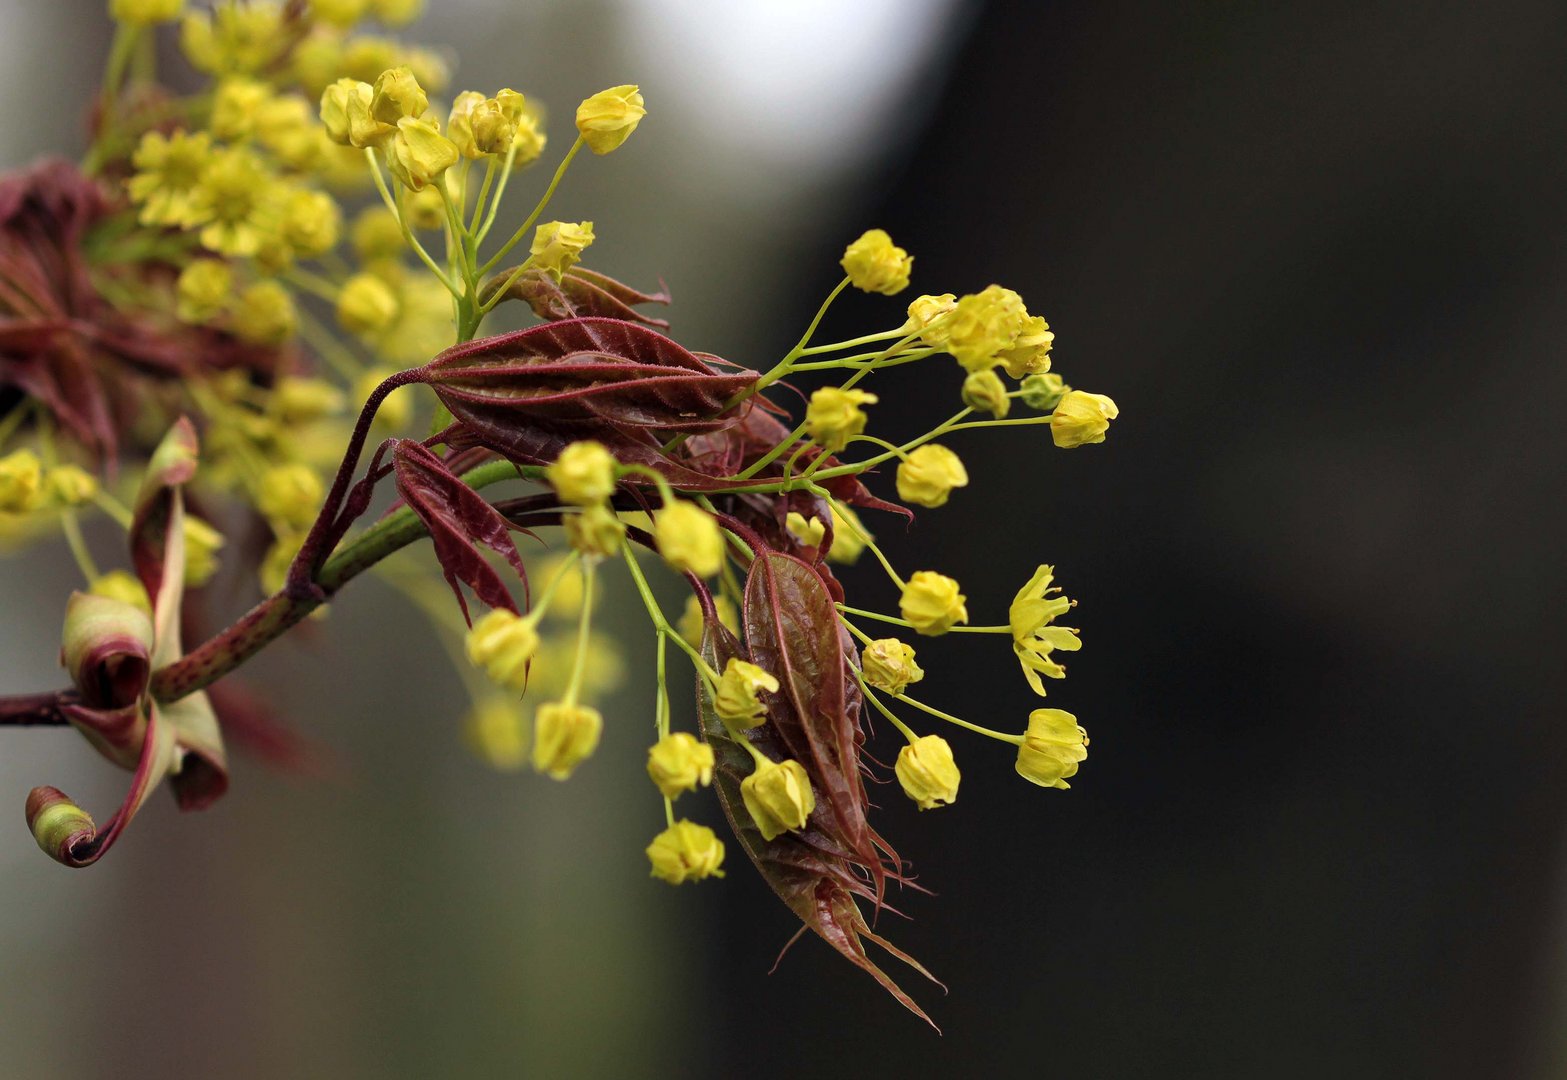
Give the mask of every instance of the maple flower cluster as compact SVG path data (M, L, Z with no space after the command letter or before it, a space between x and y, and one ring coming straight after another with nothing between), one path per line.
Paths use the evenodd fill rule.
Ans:
M943 735L910 726L949 725L1016 746L1016 772L1041 787L1066 788L1087 756L1088 737L1071 712L1037 707L1016 732L986 728L913 696L926 671L911 641L967 632L1009 638L1027 688L1042 697L1081 643L1050 565L1038 565L997 623L974 625L960 582L935 568L899 572L864 518L939 509L960 498L970 474L950 439L976 430L1044 426L1060 449L1102 443L1118 409L1109 397L1072 388L1052 368L1053 330L1010 288L916 296L887 328L842 341L816 341L822 317L848 287L890 298L910 288L914 258L875 228L843 249L842 276L795 345L764 371L683 347L642 307L669 302L582 265L596 225L544 218L578 152L615 153L648 115L641 89L628 83L588 96L575 111L576 134L530 213L511 229L502 204L514 178L550 149L541 109L519 90L461 91L442 103L450 75L435 54L374 32L417 18L418 0L225 0L188 12L182 0L109 0L117 24L89 155L0 179L0 364L0 541L63 536L85 579L65 608L66 691L0 699L0 724L68 723L134 778L123 804L103 826L53 786L33 790L26 816L39 847L66 866L96 862L164 779L185 809L205 807L227 788L224 731L273 747L293 744L235 703L234 671L369 570L430 619L469 692L468 743L491 765L566 780L593 758L625 666L595 614L608 566L623 565L648 617L657 655L647 774L665 822L645 849L653 876L673 884L723 876L727 846L712 827L675 814L674 802L711 788L737 842L800 919L922 1017L924 1013L865 956L865 939L925 970L871 930L856 901L881 906L887 884L907 882L907 866L871 824L864 782L877 717L902 740L891 772L921 811L953 804L962 781L957 754ZM955 412L918 437L895 443L870 432L879 396L863 386L878 371L944 356L957 366ZM263 598L246 614L216 617L202 590L231 550L260 552L247 567ZM210 81L183 98L157 82L150 34L176 20L185 61ZM898 592L896 613L851 606L837 570L870 554ZM91 513L114 520L128 538L129 566L103 571L82 527ZM676 730L670 655L690 661L700 702L691 730ZM689 589L678 617L665 612L650 576L660 565ZM824 377L796 419L766 391ZM501 304L538 320L520 331L485 332ZM512 537L520 531L559 541L548 555L524 559ZM434 560L411 561L397 553L427 538ZM395 497L382 515L366 517L387 480Z

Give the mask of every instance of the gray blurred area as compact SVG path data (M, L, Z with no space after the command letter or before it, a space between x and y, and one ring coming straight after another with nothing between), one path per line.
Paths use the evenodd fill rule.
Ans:
M815 941L803 941L767 976L792 921L743 861L722 882L673 890L647 879L641 848L659 820L641 775L652 687L639 680L607 707L606 746L569 784L490 774L461 748L452 708L461 692L418 623L373 581L352 588L328 621L264 658L255 676L341 765L329 780L280 775L241 760L230 796L208 813L183 817L158 798L101 867L67 873L35 852L20 819L28 787L56 783L94 807L113 805L124 781L66 732L7 733L0 759L0 1076L635 1076L1556 1077L1567 1071L1563 865L1563 435L1567 180L1567 10L1556 3L1239 5L437 2L418 34L461 55L459 86L515 85L554 104L557 134L580 96L623 80L642 83L652 115L625 150L574 172L558 213L596 221L596 265L637 284L668 280L680 340L758 366L784 350L833 280L842 243L877 224L916 254L915 290L971 292L996 279L1021 291L1057 330L1057 366L1076 387L1113 394L1123 411L1106 444L1064 454L1028 430L955 441L974 483L910 529L875 522L895 561L957 575L978 621L994 622L1037 561L1055 563L1087 645L1047 703L1076 711L1094 739L1089 760L1066 794L1017 780L1003 747L953 738L965 777L958 805L923 815L887 789L880 822L937 897L905 895L879 928L932 967L952 992L905 982L946 1032L937 1038ZM0 83L8 92L0 165L73 141L105 40L96 2L0 1ZM50 687L67 558L55 550L0 564L0 687ZM1005 729L1034 706L1008 652L957 638L921 648L927 699ZM958 373L937 363L888 375L874 417L881 433L918 433L954 407ZM897 301L851 296L825 330L844 337L896 319ZM869 565L846 576L868 607L896 601Z

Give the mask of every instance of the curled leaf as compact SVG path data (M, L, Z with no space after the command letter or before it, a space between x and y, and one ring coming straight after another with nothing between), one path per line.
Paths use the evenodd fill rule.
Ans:
M667 321L648 317L636 311L635 306L652 303L669 304L670 298L666 292L644 293L615 279L579 266L568 268L560 280L544 269L531 269L518 276L507 289L506 297L526 302L539 318L550 321L565 320L583 317L603 317L638 322L661 328L668 328ZM510 270L495 275L497 284L511 280ZM486 291L483 298L487 303L495 294L493 289Z
M81 694L82 703L90 709L118 710L134 703L145 691L149 677L154 628L144 612L125 602L88 593L73 592L67 603L60 658Z

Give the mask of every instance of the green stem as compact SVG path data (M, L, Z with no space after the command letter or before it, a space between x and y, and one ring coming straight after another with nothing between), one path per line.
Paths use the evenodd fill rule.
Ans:
M893 713L872 691L864 679L859 677L859 684L866 699L905 736L911 744L919 737Z
M582 605L580 611L577 644L572 670L563 700L568 707L576 704L585 669L590 640L593 591L597 559L587 559L582 566L583 586Z
M895 695L895 699L938 718L979 734L1015 745L1022 745L1025 736L1019 734L1010 734L982 727L956 717L904 695L904 694Z
M495 266L525 235L547 206L571 162L585 143L580 134L560 164L540 200L532 212L519 227L512 236L480 269L479 276L487 275Z

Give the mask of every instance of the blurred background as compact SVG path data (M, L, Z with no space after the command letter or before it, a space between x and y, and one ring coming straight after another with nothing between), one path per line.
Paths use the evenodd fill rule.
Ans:
M1080 5L891 0L720 3L715 0L437 0L415 34L460 58L457 86L516 86L553 104L557 133L578 99L609 84L640 82L651 116L623 151L574 171L557 212L596 221L595 266L635 284L668 281L680 340L761 368L783 353L834 281L843 244L878 225L917 256L913 293L1013 286L1057 331L1056 366L1074 386L1114 395L1122 414L1105 445L1063 454L1028 430L958 442L974 483L913 527L877 523L892 558L959 577L981 621L993 621L1038 561L1055 563L1087 645L1048 702L1078 713L1094 747L1071 792L1041 791L1015 777L1005 746L955 738L965 780L957 806L923 815L891 790L879 823L938 896L910 895L881 928L944 979L951 994L905 980L945 1032L939 1038L814 939L766 973L796 924L742 859L722 882L675 890L647 878L642 847L661 822L641 773L650 690L640 678L610 703L605 747L569 784L492 773L463 749L454 724L459 685L396 597L367 581L312 638L271 650L256 670L292 721L332 749L342 773L317 781L239 761L232 793L205 815L180 816L160 797L101 867L68 873L38 854L20 821L26 790L53 782L95 807L116 804L124 780L65 731L8 732L0 750L1 1077L1080 1075L1099 1077L1556 1077L1567 1073L1562 541L1567 260L1567 9L1559 4ZM108 36L97 0L0 0L0 166L81 148L79 129ZM0 687L11 693L57 685L54 627L71 566L62 551L0 564ZM923 649L929 700L1005 729L1034 705L1006 651L955 638ZM957 373L928 365L884 384L876 424L916 433L952 409ZM898 319L900 302L855 296L825 329L840 338ZM873 566L846 575L872 606L894 601Z

